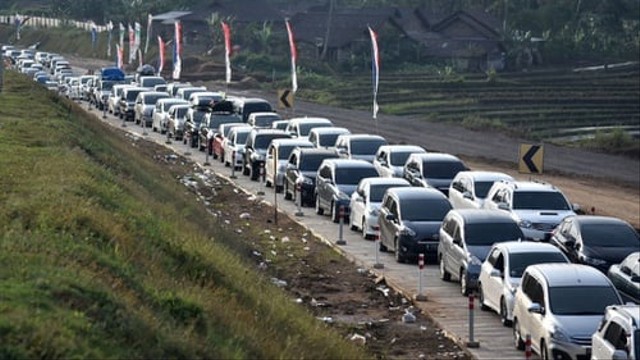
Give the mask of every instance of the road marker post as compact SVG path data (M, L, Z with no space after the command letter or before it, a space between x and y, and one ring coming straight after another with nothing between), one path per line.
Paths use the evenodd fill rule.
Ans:
M189 156L192 155L190 149L192 145L192 140L193 142L192 136L190 135L187 141L187 149L184 154L185 156ZM185 135L186 137L186 131L184 131L183 134L183 139Z
M107 110L106 106L103 105L102 109L103 111L102 118L103 120L107 118L106 114Z
M143 130L142 135L145 136L149 135L148 134L146 130L146 121L142 116L140 120Z
M171 137L170 138L170 133L167 128L166 133L166 139L165 144L172 144Z
M472 293L468 297L469 319L469 339L466 344L468 348L478 348L479 346L479 342L475 341L474 338L474 303L475 297Z
M532 357L531 339L531 335L530 334L526 334L525 347L525 358L526 360L530 360Z
M426 301L427 299L426 295L423 294L423 283L422 278L423 280L424 264L425 260L424 259L424 254L420 252L418 259L418 269L419 267L418 276L418 292L414 299L417 301Z
M236 152L235 149L232 153L231 162L230 167L231 165L231 173L230 178L233 179L237 179L237 176L235 175L236 159Z
M258 196L264 196L265 194L264 188L265 184L265 172L264 163L261 163L259 169L259 176L258 180L260 183L260 188L257 193Z
M384 269L384 264L380 262L379 256L381 240L380 239L380 232L379 227L376 227L375 237L374 241L375 253L375 261L374 266L373 264L374 269Z
M336 242L337 245L346 245L346 242L343 237L344 216L344 205L340 205L339 210L338 217L339 215L339 230L338 239Z
M295 191L297 195L295 203L296 203L297 210L295 214L295 216L301 217L305 215L302 211L302 184L298 182L295 187Z
M207 140L205 148L205 161L203 165L205 166L209 166L211 165L209 161L209 155L210 143L208 137Z

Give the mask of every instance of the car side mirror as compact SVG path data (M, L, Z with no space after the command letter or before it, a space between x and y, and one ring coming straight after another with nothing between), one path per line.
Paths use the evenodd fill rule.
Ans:
M465 191L464 193L463 191L462 197L466 199L473 200L473 196L469 191Z
M629 358L627 352L623 350L618 350L620 349L616 350L615 350L612 355L612 360L626 360Z
M527 311L531 313L545 314L544 313L544 308L538 303L534 302L528 307Z
M498 278L502 277L502 273L499 269L495 269L495 268L491 270L489 275L491 276L489 277L498 277Z

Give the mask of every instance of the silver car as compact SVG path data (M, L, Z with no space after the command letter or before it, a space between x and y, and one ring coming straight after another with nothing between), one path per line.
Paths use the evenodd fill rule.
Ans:
M592 267L579 264L539 264L528 266L523 275L521 285L516 291L513 315L513 328L514 342L517 349L524 350L526 334L531 336L531 349L545 359L589 359L591 354L592 337L603 317L606 307L610 305L622 305L622 299L611 282L603 273Z

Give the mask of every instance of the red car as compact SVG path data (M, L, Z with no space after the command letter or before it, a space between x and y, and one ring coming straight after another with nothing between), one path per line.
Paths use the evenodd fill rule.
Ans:
M220 159L221 162L224 162L224 141L232 128L239 126L244 126L248 127L250 125L243 123L239 122L237 123L231 123L221 124L218 129L218 130L213 138L213 142L210 148L211 150L210 155L215 159Z

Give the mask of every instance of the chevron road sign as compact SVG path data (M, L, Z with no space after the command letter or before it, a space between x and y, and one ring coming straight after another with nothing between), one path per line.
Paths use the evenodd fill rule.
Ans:
M519 151L519 160L518 169L520 173L531 174L542 174L543 172L544 149L542 145L521 144Z
M278 93L278 102L279 108L292 108L293 106L294 98L293 93L291 90L287 89L285 90L279 90Z

